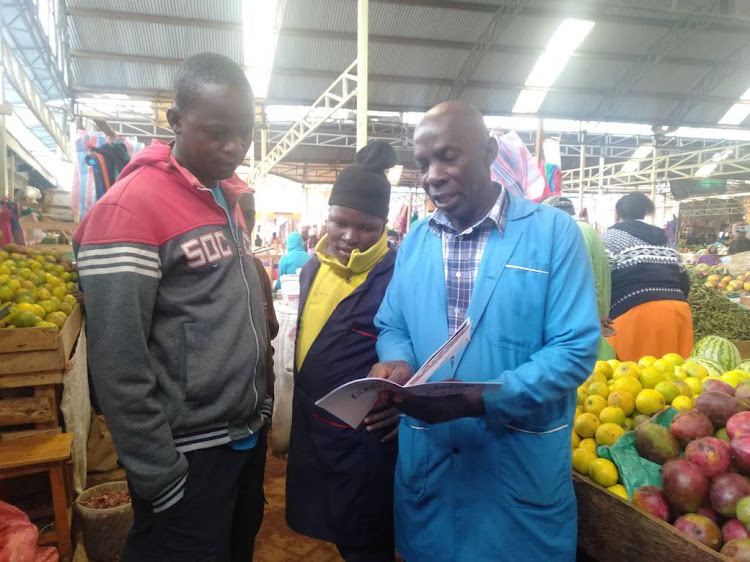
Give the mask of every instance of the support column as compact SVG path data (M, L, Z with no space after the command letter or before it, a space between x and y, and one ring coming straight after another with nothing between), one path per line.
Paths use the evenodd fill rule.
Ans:
M539 160L540 161L542 153L542 144L544 132L543 119L539 118L536 132L535 155L538 164Z
M13 191L12 182L15 176L9 176L8 171L6 132L6 116L0 113L0 198L13 198ZM4 99L3 95L5 78L3 73L0 71L0 104L4 103ZM0 26L0 36L3 34Z
M652 159L651 182L651 199L655 206L656 203L657 185L657 146L656 139L654 139L654 147L652 151Z
M357 129L356 131L357 139L356 147L358 151L367 144L367 121L368 99L368 10L369 0L358 0L358 21L357 44L358 53L357 58Z
M586 159L586 133L583 131L581 139L580 151L579 168L579 195L578 210L579 214L582 211L584 202L584 175Z

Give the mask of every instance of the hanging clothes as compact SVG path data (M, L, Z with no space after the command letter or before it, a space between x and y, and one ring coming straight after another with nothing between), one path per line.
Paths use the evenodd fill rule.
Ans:
M108 143L108 139L103 133L97 132L79 131L78 138L75 143L77 164L74 168L74 179L71 194L71 209L79 218L83 218L91 207L106 191L108 181L110 186L116 181L124 164L124 157L131 158L139 150L144 147L143 143L138 142L137 137L124 137L113 143ZM105 168L107 180L105 181Z
M8 206L7 201L3 201L0 205L0 246L3 246L14 241L12 225L13 214Z

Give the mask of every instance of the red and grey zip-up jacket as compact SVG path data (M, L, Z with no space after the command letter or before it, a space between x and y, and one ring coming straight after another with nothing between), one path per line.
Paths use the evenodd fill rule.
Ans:
M268 335L263 309L261 287L251 252L251 241L237 203L240 195L250 190L238 177L220 183L237 226L233 233L226 214L211 192L173 158L169 145L157 141L138 152L109 191L91 209L75 233L74 240L86 310L89 364L97 396L111 430L118 453L136 493L152 502L155 513L169 508L183 498L188 466L184 452L226 444L259 431L270 404L266 399L265 355Z

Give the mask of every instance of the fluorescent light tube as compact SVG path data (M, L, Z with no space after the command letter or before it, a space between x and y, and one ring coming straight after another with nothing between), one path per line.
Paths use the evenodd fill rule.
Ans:
M717 123L721 125L739 125L743 123L746 118L750 115L750 103L736 103L730 107L728 111L724 115ZM739 98L744 101L750 101L750 88L744 92L744 94Z
M522 90L517 99L513 108L512 113L517 113L532 114L536 113L543 102L548 92L541 90Z
M548 88L552 86L564 69L570 56L590 32L596 22L592 21L570 18L562 21L546 45L545 50L537 60L526 81L524 86L538 88ZM535 90L523 89L516 100L512 113L536 113L541 106L547 94L546 90Z

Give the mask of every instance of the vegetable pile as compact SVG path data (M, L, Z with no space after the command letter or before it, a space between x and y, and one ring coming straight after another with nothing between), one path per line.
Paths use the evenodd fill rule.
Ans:
M719 292L704 285L704 277L693 270L689 270L691 285L688 301L692 311L694 334L694 340L697 341L709 335L715 335L733 341L750 340L750 310L731 302Z

